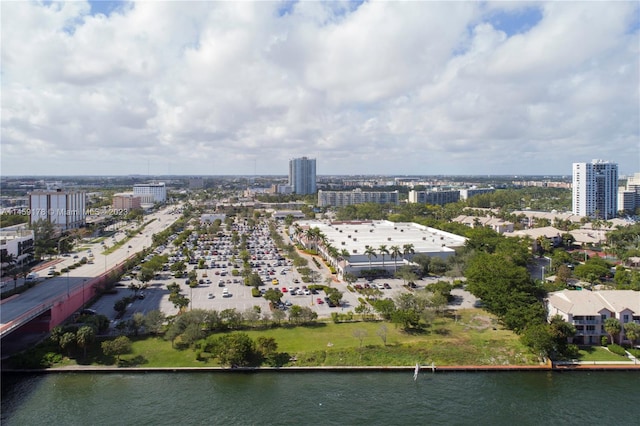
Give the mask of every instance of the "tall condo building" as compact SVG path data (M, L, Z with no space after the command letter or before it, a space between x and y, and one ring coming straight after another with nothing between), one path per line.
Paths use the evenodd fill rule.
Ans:
M291 159L289 163L289 185L291 186L294 193L303 195L308 194L316 194L316 159L309 159L306 157L299 158Z
M573 186L572 209L574 214L587 217L596 217L602 219L610 219L615 217L617 213L618 173L618 164L600 160L592 160L592 163L573 163Z

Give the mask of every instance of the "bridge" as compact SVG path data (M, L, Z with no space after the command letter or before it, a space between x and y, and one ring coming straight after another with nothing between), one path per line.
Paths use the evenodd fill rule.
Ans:
M99 243L90 248L94 254L93 263L88 263L58 276L48 278L31 289L3 300L0 305L0 340L15 332L34 333L46 333L63 322L96 296L97 292L112 273L123 273L126 261L145 249L152 246L152 238L154 234L168 228L180 216L169 213L172 208L168 208L145 217L145 221L155 220L147 225L143 231L110 254L98 254L103 248ZM64 258L63 262L59 263L57 267L62 268L75 263L78 259Z

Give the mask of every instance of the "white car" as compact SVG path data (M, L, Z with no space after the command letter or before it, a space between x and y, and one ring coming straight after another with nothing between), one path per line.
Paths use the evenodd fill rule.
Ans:
M208 293L208 299L213 299L214 297L213 293Z
M222 297L231 297L231 295L226 287L225 287L222 292Z

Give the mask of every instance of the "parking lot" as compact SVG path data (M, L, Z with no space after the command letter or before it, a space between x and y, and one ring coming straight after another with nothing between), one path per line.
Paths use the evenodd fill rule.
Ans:
M170 244L157 250L156 254L166 255L169 261L164 268L142 293L141 297L133 300L120 321L128 320L136 311L144 314L153 310L160 310L167 315L176 315L178 310L169 299L170 294L167 285L174 283L179 285L182 293L190 302L188 308L222 311L230 308L243 312L258 306L263 314L270 311L269 302L262 297L252 297L252 287L245 286L242 277L238 275L242 267L237 241L228 233L214 238L202 235L194 234L177 248ZM289 260L284 258L278 251L270 237L266 225L250 229L245 226L233 226L236 236L245 234L246 245L252 272L258 274L262 280L260 288L263 293L270 288L279 289L283 295L281 300L287 306L295 305L311 307L321 319L330 317L332 312L349 312L361 303L357 299L365 296L359 292L348 290L346 283L333 281L331 285L343 293L342 304L336 307L329 306L322 291L314 292L307 288L310 283L303 283L301 277ZM403 292L418 290L441 278L429 278L416 281L417 289L408 289L400 279L387 278L368 281L361 279L354 283L354 287L367 286L378 288L377 298L393 298ZM117 293L103 296L91 307L113 320L116 316L114 305L116 301L134 293L127 288L132 281L122 280L116 287ZM454 289L455 302L449 308L472 307L475 301L469 293L461 289ZM171 265L177 262L185 262L187 267L183 277L178 278L170 271ZM320 273L317 284L325 284L328 270L317 269L312 261L308 266ZM198 286L193 288L188 286L187 272L194 270L197 274Z

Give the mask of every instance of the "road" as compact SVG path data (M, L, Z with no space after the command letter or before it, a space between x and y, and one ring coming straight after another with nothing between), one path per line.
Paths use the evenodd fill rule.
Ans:
M48 278L36 286L23 293L7 299L2 303L0 311L0 328L14 321L25 313L58 299L63 300L70 293L86 284L87 281L99 276L116 265L123 262L126 258L152 245L152 235L165 229L178 219L180 215L170 213L175 207L169 207L145 217L145 222L156 218L142 232L109 255L102 255L103 247L99 244L82 245L83 251L78 253L79 258L88 257L89 249L94 255L92 264L87 264L56 277ZM55 265L57 271L78 261L70 257ZM115 241L125 238L124 232L114 235ZM47 270L41 271L40 275L46 274ZM113 242L110 238L106 245Z

